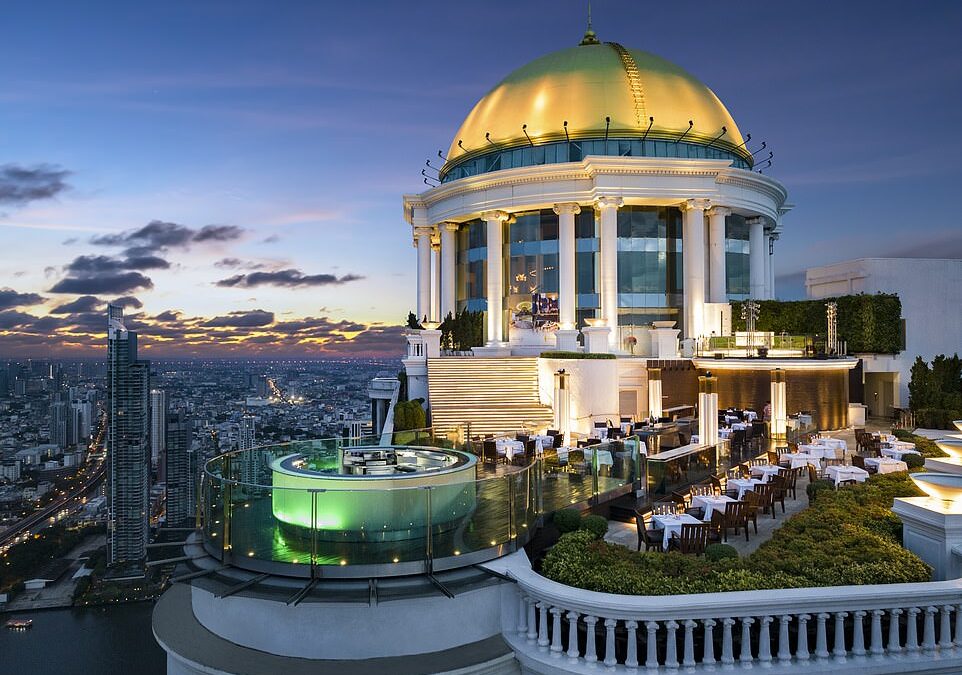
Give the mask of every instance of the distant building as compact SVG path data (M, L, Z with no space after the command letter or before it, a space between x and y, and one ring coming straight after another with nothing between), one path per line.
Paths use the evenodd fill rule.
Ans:
M56 445L59 449L66 449L69 445L69 432L70 428L69 419L70 407L68 403L61 401L55 401L50 407L49 437L52 444Z
M155 389L150 391L150 454L152 466L156 468L160 464L165 451L167 435L166 431L167 417L167 396L165 391Z
M256 434L255 419L253 415L245 414L240 420L238 439L238 448L241 452L240 459L240 479L243 483L258 483L259 465L257 453L253 452L256 442Z
M0 479L1 479L11 482L15 482L19 480L20 476L20 462L8 460L0 464Z
M148 538L149 378L149 362L137 359L137 334L125 328L122 308L110 304L108 311L107 439L106 443L109 465L109 512L108 535L109 561L112 565L129 564L135 567L142 566L146 558L146 546Z
M188 525L195 512L195 507L192 501L193 490L191 484L195 477L191 472L192 455L191 450L191 422L182 410L167 415L166 424L166 522L168 526L179 527Z
M40 466L45 459L53 455L57 452L58 448L55 444L44 444L17 451L14 455L15 459L26 466Z

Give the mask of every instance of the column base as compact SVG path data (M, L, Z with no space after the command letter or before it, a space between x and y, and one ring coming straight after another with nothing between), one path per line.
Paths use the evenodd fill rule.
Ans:
M579 331L576 329L560 329L555 331L556 341L556 349L559 351L580 351L580 346L578 343L578 337Z
M588 353L611 353L609 342L609 337L611 333L611 329L607 326L597 326L593 327L589 326L582 329L585 339L585 351Z

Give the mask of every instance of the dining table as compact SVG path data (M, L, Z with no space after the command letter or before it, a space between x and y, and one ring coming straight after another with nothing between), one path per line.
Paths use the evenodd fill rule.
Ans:
M868 472L858 467L850 466L840 465L838 466L830 466L825 469L826 476L833 480L836 486L841 482L847 480L854 480L857 482L864 482L869 476Z
M904 471L909 471L906 462L890 457L881 457L877 458L867 457L864 460L865 465L876 469L877 473L882 474Z
M703 522L694 517L689 514L667 514L652 516L652 521L658 525L658 529L663 529L663 545L666 551L673 533L680 535L682 526L686 524L703 524Z
M725 495L692 495L691 502L692 507L700 507L704 509L703 521L710 522L713 511L718 511L724 515L727 504L737 500Z
M749 471L751 475L757 475L761 477L762 482L768 483L771 476L776 475L783 470L781 467L768 464L769 465L759 465L750 467Z
M727 480L727 486L734 486L738 488L737 500L742 501L746 492L754 491L755 486L766 483L763 480L755 478L731 478Z
M800 444L798 447L799 451L805 454L822 459L836 460L844 457L844 450L836 447L822 445L808 444Z
M890 448L882 448L881 451L882 456L892 458L898 460L904 460L905 456L910 454L921 455L921 454L914 446L910 448L898 448L894 447Z
M521 441L514 439L505 438L495 439L497 454L506 456L508 460L513 460L515 455L524 454L525 450L525 444Z
M840 439L827 437L821 437L813 439L812 444L822 446L840 449L847 452L847 443L844 439Z
M819 468L822 456L820 455L799 452L795 453L784 453L778 456L780 464L787 461L791 469L803 467L809 465Z

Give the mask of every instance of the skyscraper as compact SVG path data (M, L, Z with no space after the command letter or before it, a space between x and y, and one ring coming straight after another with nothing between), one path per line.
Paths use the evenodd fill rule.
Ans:
M166 522L168 526L180 527L188 525L195 512L195 508L191 500L194 493L191 484L197 478L192 473L191 440L191 421L181 409L166 416L166 448L165 452L166 464Z
M66 402L59 400L59 396L56 396L50 407L50 415L49 432L50 442L56 445L61 449L67 448L69 444L70 420L70 414L71 410L70 405Z
M239 477L242 482L254 484L258 483L259 465L258 453L253 451L256 442L255 437L255 416L246 413L241 419L239 429L238 447L241 452L239 465L240 473Z
M152 467L157 468L161 461L165 452L167 433L166 428L168 416L166 391L155 389L150 391L150 455Z
M137 334L126 329L123 318L123 308L109 304L108 308L107 445L109 468L108 513L108 536L109 560L112 565L131 566L131 572L141 569L146 558L146 546L148 538L149 416L149 362L137 359Z

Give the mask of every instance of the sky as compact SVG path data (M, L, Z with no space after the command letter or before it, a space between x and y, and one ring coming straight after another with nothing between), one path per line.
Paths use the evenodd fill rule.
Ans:
M543 54L577 44L584 30L586 3L566 0L459 2L232 2L7 2L0 27L0 357L102 354L106 301L121 300L148 353L159 356L378 356L402 352L401 323L415 301L415 255L400 195L425 189L420 174L425 159L444 149L473 104L508 73ZM654 2L594 0L593 18L598 37L657 54L689 70L718 93L740 127L776 153L770 175L786 185L792 205L776 248L777 292L783 298L803 297L804 268L852 258L875 256L962 257L962 230L957 194L962 181L962 2Z

